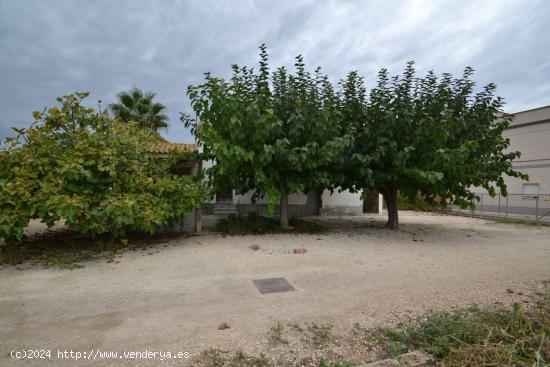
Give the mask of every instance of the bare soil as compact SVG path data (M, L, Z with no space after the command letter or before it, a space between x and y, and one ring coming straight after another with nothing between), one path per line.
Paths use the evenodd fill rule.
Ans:
M162 245L126 253L114 262L92 262L82 268L71 270L8 266L0 269L0 365L75 365L75 360L57 359L57 350L90 351L152 351L189 352L193 358L182 360L111 360L79 361L78 365L205 365L198 358L206 349L219 349L225 354L265 355L269 360L291 365L307 358L316 364L320 355L362 362L378 359L382 351L364 340L370 329L414 319L431 310L454 309L472 304L489 305L496 303L528 302L527 294L537 290L543 280L550 279L550 228L515 224L499 224L481 219L408 212L401 212L401 231L383 230L384 216L369 216L316 219L332 229L319 234L280 234L256 236L223 236L210 233L172 239ZM260 294L253 284L253 279L284 277L297 289L291 292ZM15 362L8 355L14 349L52 349L50 363L38 359ZM279 321L283 327L280 338L274 338L271 330ZM326 327L328 336L319 338L317 327ZM305 248L305 253L294 253L295 248ZM218 329L224 321L229 328Z

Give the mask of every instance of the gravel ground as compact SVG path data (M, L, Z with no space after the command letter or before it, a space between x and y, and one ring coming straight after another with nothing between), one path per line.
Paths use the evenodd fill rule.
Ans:
M204 350L215 347L231 354L240 351L252 355L266 354L266 358L283 361L286 365L303 358L315 359L322 355L342 356L360 363L379 357L379 351L362 343L366 329L414 319L430 310L450 309L475 303L481 305L527 301L527 295L550 278L550 228L498 223L462 217L404 212L400 214L402 229L396 232L382 229L384 217L374 216L319 218L332 230L315 235L223 236L211 233L179 238L147 250L125 253L116 263L94 262L76 270L4 267L0 271L0 365L76 365L73 359L57 359L57 350L78 351L188 351L193 359L163 361L162 365L200 364L195 358ZM259 294L251 280L270 277L284 277L296 288L295 292ZM51 349L52 360L11 361L7 355L14 349ZM158 360L112 360L79 361L79 365L160 365ZM313 326L329 326L328 338L320 345L315 340ZM280 321L283 327L282 337L287 343L274 341L269 330ZM306 248L306 254L293 254L293 248ZM230 326L224 330L217 329L224 321ZM259 245L259 250L251 250L251 245Z

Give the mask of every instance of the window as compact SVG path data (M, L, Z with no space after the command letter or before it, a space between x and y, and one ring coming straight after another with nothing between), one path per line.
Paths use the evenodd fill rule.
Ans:
M539 184L537 183L525 183L527 184L523 184L523 198L526 199L530 199L537 198L539 194Z

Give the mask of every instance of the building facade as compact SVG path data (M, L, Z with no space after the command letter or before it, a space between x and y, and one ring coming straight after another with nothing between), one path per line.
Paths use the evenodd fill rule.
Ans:
M288 209L289 217L297 217L315 215L357 215L363 213L363 202L360 192L355 193L345 190L340 192L336 191L332 192L325 190L320 194L312 191L307 194L299 193L293 193L289 195L288 204ZM254 201L252 200L253 192L248 192L243 195L237 194L233 189L228 189L217 193L210 203L205 204L203 211L206 214L224 215L231 214L246 215L252 212L266 215L267 213L269 199L267 195ZM274 213L278 213L279 208L277 206Z
M550 221L550 105L507 115L513 119L511 123L504 131L502 135L510 140L508 151L521 151L521 156L512 162L513 168L529 176L528 180L504 175L503 179L507 187L507 197L497 192L496 196L492 197L482 188L474 188L473 191L479 194L480 200L475 203L475 210L470 214L506 217L543 221ZM469 212L463 210L458 211Z
M505 177L505 181L507 185L508 192L514 194L521 194L525 196L550 195L550 106L537 108L512 114L513 120L509 127L504 131L503 136L510 139L509 151L520 151L522 156L513 162L514 168L521 171L529 176L529 181L525 181L517 178L509 177Z
M267 215L269 198L267 196L253 201L253 191L238 195L233 188L228 188L217 192L209 203L205 203L202 208L196 210L183 218L178 219L158 230L162 232L193 232L202 230L202 215L224 216L233 214L238 215L246 215L253 212L263 215ZM354 193L347 190L330 192L326 190L321 193L311 192L307 194L299 193L293 193L289 195L288 206L289 217L298 217L314 215L354 215L366 212L360 192ZM178 144L162 141L151 147L149 151L160 159L165 159L172 153L196 152L198 149L196 144ZM176 174L187 175L194 175L201 168L209 168L213 162L199 162L195 160L189 159L178 162ZM381 212L382 202L380 195L376 195L378 199L374 206L370 204L368 212ZM275 207L275 216L280 208Z

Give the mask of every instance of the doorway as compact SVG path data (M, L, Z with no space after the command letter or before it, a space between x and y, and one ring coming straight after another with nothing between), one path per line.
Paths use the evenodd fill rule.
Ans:
M233 189L231 187L227 188L221 189L216 192L216 202L232 202L233 200Z

